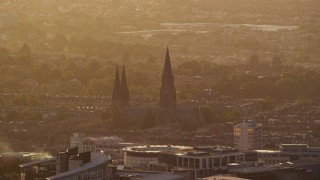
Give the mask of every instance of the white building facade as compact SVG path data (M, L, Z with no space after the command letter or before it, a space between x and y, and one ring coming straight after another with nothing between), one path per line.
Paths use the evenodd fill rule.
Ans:
M102 153L107 154L114 159L122 158L123 156L122 148L135 145L134 143L126 143L120 138L116 136L104 137L89 137L82 133L73 133L73 135L70 139L70 147L77 147L79 148L79 152L86 152L86 151Z
M244 121L241 123L235 126L234 127L234 147L239 150L241 151L254 150L261 149L262 147L262 124L254 122L255 121L249 120L248 121Z

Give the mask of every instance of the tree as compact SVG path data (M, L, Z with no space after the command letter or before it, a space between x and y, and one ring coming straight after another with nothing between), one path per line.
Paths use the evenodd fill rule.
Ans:
M99 63L99 62L95 60L91 60L88 64L89 72L94 72L98 71L101 67L101 63Z
M190 61L184 62L184 63L180 65L180 70L184 72L185 73L190 73L190 75L197 75L202 74L202 67L200 62L196 61L192 60L194 61Z
M55 69L51 71L51 78L54 79L61 79L62 75L62 74L61 70L57 69Z
M9 121L14 121L18 119L19 118L19 114L16 112L12 111L8 113L6 118L8 122Z
M102 80L92 79L89 84L89 89L88 89L92 94L96 94L100 95L107 94L108 91L109 93L112 88L110 85L110 83L108 83L104 80Z
M187 92L185 91L187 90L184 90L178 93L178 98L182 100L190 99L191 97L191 95Z
M0 57L6 57L8 55L9 51L7 48L1 47L0 48Z
M59 51L63 51L67 45L68 41L68 40L65 35L59 33L57 34L56 34L54 38L52 40L52 45L54 49Z
M131 58L129 54L130 53L124 53L122 57L121 56L121 61L119 62L123 62L121 63L126 64L130 62L130 58Z
M0 96L0 107L2 107L6 105L6 102L2 96Z
M146 61L147 64L152 64L153 65L157 63L155 59L152 55L149 55L148 59Z
M107 111L106 111L102 113L102 118L103 120L107 120L111 118L111 113Z
M291 98L296 96L297 88L298 87L295 80L291 78L283 78L279 80L275 83L275 88L277 91L277 93L278 97L287 98Z
M248 97L252 97L254 98L266 96L269 91L268 90L268 86L261 82L254 82L250 81L242 84L240 88L241 91L243 96Z
M232 122L239 119L240 117L240 112L236 110L228 109L226 110L225 111L223 117L225 122Z
M264 98L261 102L261 106L262 110L265 110L263 111L267 110L272 109L273 105L273 99L269 97Z
M63 109L61 111L57 113L57 119L61 121L67 120L68 119L68 115L65 108L61 108Z
M235 40L234 46L242 49L251 50L256 50L260 48L261 47L261 43L258 39L252 38L244 38L246 39L242 38L244 39L240 39L236 41Z
M46 93L48 93L49 89L49 88L48 84L44 83L45 84L42 84L40 88L41 90L41 92Z
M49 80L51 73L50 75L51 71L50 66L47 64L40 64L31 69L31 73L34 79L37 80L42 83L45 82L47 82Z
M29 101L27 96L23 94L20 95L16 97L12 100L12 104L16 106L28 106Z
M208 123L212 121L212 113L211 108L207 105L208 106L204 106L200 108L201 111L203 115L205 120L207 121L205 122L209 122Z

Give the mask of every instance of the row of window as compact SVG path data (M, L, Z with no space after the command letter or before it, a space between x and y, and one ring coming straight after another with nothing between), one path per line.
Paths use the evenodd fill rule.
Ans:
M259 154L258 152L258 157L288 157L291 155L287 154L274 154L276 153L268 154L269 153L263 154ZM319 157L320 159L320 153L319 155L315 154L302 154L298 155L301 157L308 158L308 157L317 158Z
M242 160L243 158L242 156L238 156L234 155L232 156L227 156L219 158L201 158L203 159L195 158L190 158L178 157L177 161L177 165L180 166L185 167L196 168L200 168L202 169L207 168L211 168L216 167L225 166L230 163L236 163L238 159L239 160Z

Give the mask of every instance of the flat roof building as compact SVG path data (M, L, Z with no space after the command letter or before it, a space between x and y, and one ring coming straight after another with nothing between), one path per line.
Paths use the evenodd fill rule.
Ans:
M113 159L122 159L124 154L123 155L122 148L135 145L135 143L128 143L124 142L124 140L116 136L91 137L87 136L83 133L73 133L73 136L70 137L70 147L78 147L80 153L81 152L87 152L85 151L95 152L107 154L109 156Z
M85 179L108 179L108 162L109 158L101 153L94 153L88 152L78 153L77 147L61 152L59 152L55 158L46 159L32 162L20 165L21 171L21 180L34 180L38 179L57 180L62 180Z
M163 145L148 145L146 146L135 146L131 147L123 148L124 154L124 165L126 166L148 168L150 162L158 162L159 154L162 152L167 152L179 150L191 150L192 148L193 147L183 146Z
M246 160L246 152L240 152L236 149L230 147L218 146L206 146L192 147L184 146L162 145L151 145L149 146L139 146L124 148L125 154L124 160L125 166L129 167L140 168L146 170L166 172L173 172L177 174L181 175L186 179L194 179L198 178L211 176L218 173L222 173L218 169L226 168L229 163L233 163L242 162ZM251 155L255 152L248 152L250 158L252 159ZM252 160L257 160L255 158Z
M241 178L245 178L253 180L298 180L302 179L307 180L311 180L313 179L313 175L312 171L305 169L290 167L285 166L287 165L271 165L261 162L243 162L245 163L233 164L235 165L230 165L228 169L228 174L233 174Z
M320 147L310 147L306 144L281 144L279 150L256 150L256 151L258 155L258 159L269 163L282 163L295 161L300 160L320 160Z

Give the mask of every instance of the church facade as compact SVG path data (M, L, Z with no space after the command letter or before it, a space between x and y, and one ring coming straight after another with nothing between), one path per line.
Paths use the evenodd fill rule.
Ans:
M146 116L148 112L152 114L156 119L157 123L161 124L162 123L189 122L200 122L204 121L203 116L199 108L194 106L188 107L181 107L177 106L176 93L174 82L174 76L172 70L169 49L167 48L163 71L162 75L160 91L159 106L155 107L134 107L130 106L130 97L128 88L127 83L126 75L124 66L122 69L122 75L120 80L118 68L116 70L115 76L114 87L112 97L111 106L113 114L121 114L122 117L129 121L142 121Z

